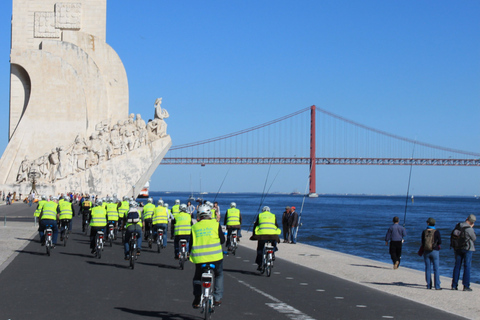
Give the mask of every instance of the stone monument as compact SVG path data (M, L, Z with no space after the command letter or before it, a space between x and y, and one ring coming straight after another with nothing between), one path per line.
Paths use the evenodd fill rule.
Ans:
M13 0L11 52L9 143L0 160L0 185L6 190L27 194L31 188L29 178L30 172L37 172L36 187L39 193L52 194L71 192L93 193L103 195L116 193L120 195L132 195L132 190L141 190L163 158L171 145L171 140L167 133L164 119L168 117L168 112L161 108L161 97L155 102L154 119L146 123L139 114L128 114L128 83L125 69L118 55L106 42L106 0Z

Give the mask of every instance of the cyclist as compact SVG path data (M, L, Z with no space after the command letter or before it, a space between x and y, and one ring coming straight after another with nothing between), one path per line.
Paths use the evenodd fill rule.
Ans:
M157 231L160 227L163 231L163 240L162 247L166 249L167 242L168 220L168 214L167 209L168 208L164 207L164 203L163 200L158 200L157 204L159 205L155 208L155 210L152 219L153 228L154 232L154 238L156 241L157 237Z
M71 233L72 229L72 223L73 219L72 219L75 214L73 206L71 202L70 201L70 197L66 196L65 195L64 200L59 206L60 212L59 219L61 223L61 225L67 224L68 226L68 233ZM61 234L60 240L63 241L64 234Z
M258 240L257 247L257 253L255 262L258 266L257 270L261 270L263 250L267 241L273 241L274 251L278 251L277 244L280 241L279 236L281 232L276 220L276 216L270 212L270 208L266 205L258 216L254 224L253 236L249 240ZM273 255L273 259L275 259L275 255Z
M138 233L137 242L137 255L140 255L140 253L142 242L142 221L139 214L138 209L138 204L132 199L129 204L129 210L126 216L125 227L126 229L124 245L125 260L130 260L129 251L130 249L129 242L131 235L134 231Z
M91 229L90 238L90 245L91 253L94 254L96 250L96 243L95 238L98 231L106 232L105 231L107 223L107 213L100 198L96 203L95 207L92 208L91 213L90 225Z
M43 196L42 194L40 202L39 200L37 206L37 207L34 213L34 216L38 218L40 214L44 204L47 202L47 198L44 194Z
M107 205L106 209L107 213L107 219L108 223L112 223L114 226L114 228L117 228L118 224L119 216L118 208L118 204L113 201L115 200L111 197L107 198Z
M180 211L180 200L176 198L175 203L172 207L170 211L171 213L172 220L171 221L171 238L174 238L174 223L173 219Z
M91 199L90 201L90 197L87 195L85 199L82 203L81 205L82 219L82 231L85 232L85 221L89 221L90 219L91 210L93 205Z
M58 226L57 222L59 215L60 211L57 203L55 197L50 197L50 200L46 202L43 206L41 211L39 215L39 220L40 220L38 229L40 237L41 245L44 246L45 244L45 240L44 231L47 225L51 225L53 232L53 240L52 238L53 248L56 245L58 236Z
M220 225L216 220L211 218L212 216L209 206L202 205L198 207L197 215L200 221L192 226L192 233L190 261L195 264L195 273L193 279L193 286L194 300L192 304L193 308L199 308L201 297L201 284L202 264L215 264L214 274L215 272L214 305L219 306L223 295L223 258L222 245L225 241L225 237Z
M181 204L179 207L180 212L174 215L172 222L174 226L174 249L175 259L178 260L179 258L179 243L181 239L187 240L187 252L188 250L189 244L191 236L191 231L192 223L191 216L186 212L188 207L184 204Z
M118 206L119 220L119 230L122 229L125 224L125 221L126 215L129 210L129 200L127 196L123 196L123 201L119 202Z
M145 232L144 235L146 241L148 237L148 233L152 228L152 219L154 212L156 208L154 204L153 205L153 200L150 196L150 198L148 198L147 203L143 208L143 228Z
M236 208L236 202L231 202L230 207L227 211L224 220L224 226L225 224L228 232L226 242L226 246L228 250L231 250L230 236L231 236L233 230L237 229L238 230L242 229L241 228L241 223L242 219L241 217L240 210Z

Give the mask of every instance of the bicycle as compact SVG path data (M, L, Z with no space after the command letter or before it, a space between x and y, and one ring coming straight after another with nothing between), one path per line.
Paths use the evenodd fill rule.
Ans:
M146 230L147 234L147 238L148 246L151 250L153 243L153 232L152 227L150 224L150 228L147 232Z
M200 304L201 308L202 308L201 313L204 314L204 320L211 319L211 315L214 311L214 299L213 294L215 286L215 277L214 273L215 265L213 264L201 264L202 271L201 280L202 292Z
M137 231L133 231L130 238L129 243L130 266L132 270L134 269L136 258L137 260L137 240L139 236L139 234Z
M62 219L61 222L61 240L63 240L65 246L67 245L68 235L69 233L68 226L70 222L70 220L68 219Z
M107 239L111 248L113 245L113 241L115 238L115 225L113 221L110 221L108 225L108 235Z
M46 225L46 229L44 231L44 239L46 250L47 255L50 256L51 252L51 250L53 247L53 225Z
M104 232L102 231L98 231L95 236L96 249L95 250L95 256L99 259L101 259L101 254L103 250L104 246Z
M179 245L180 247L179 259L180 269L183 270L184 270L184 266L185 262L187 259L187 240L185 239L180 239Z
M231 251L234 256L235 254L238 246L237 237L237 230L235 229L233 229L230 236L230 241Z
M84 216L83 225L83 229L84 235L87 235L88 234L89 224L89 219L87 215L85 218Z
M262 274L266 273L269 278L271 275L271 270L273 266L274 246L271 240L268 240L265 244L263 251L262 262L261 270L261 274Z
M157 248L157 252L160 253L163 245L163 229L159 228L157 230L157 242L156 240Z

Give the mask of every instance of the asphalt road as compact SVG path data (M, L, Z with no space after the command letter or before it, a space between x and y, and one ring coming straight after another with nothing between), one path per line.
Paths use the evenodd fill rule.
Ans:
M128 266L128 261L123 261L123 250L119 239L111 247L106 247L100 260L91 255L88 244L89 238L81 233L80 218L74 217L74 231L65 248L59 243L49 258L45 252L45 248L40 246L38 234L18 255L0 275L0 319L103 319L202 319L200 312L190 306L193 300L192 288L193 264L187 263L184 271L178 268L178 261L173 259L173 244L169 242L168 247L159 254L153 249L144 248L133 271ZM240 246L236 256L231 255L224 258L224 294L222 306L216 308L213 319L302 319L422 319L427 316L432 319L464 319L442 311L294 264L277 258L271 278L260 275L253 264L255 256L254 251ZM32 215L34 208L12 206L10 215Z

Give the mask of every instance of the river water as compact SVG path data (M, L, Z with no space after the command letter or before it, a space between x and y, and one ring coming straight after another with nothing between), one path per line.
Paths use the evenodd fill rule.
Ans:
M235 202L241 211L243 221L242 226L245 230L252 224L260 207L267 205L276 216L280 227L282 214L286 206L295 206L299 214L304 202L301 218L302 225L298 232L298 242L379 261L391 263L388 248L383 240L394 216L400 216L400 224L404 224L405 205L406 201L405 196L323 195L317 198L305 198L301 195L277 194L269 194L265 197L258 193L213 193L200 196L206 200L218 202L223 216L231 202ZM440 231L443 243L440 253L440 275L451 277L454 264L454 253L449 247L450 233L457 222L465 221L466 217L473 213L480 219L480 200L473 197L423 197L419 196L407 201L406 226L407 236L404 242L401 266L424 271L423 257L417 255L421 240L421 234L429 217L436 218L436 228ZM186 203L190 193L150 192L150 196L156 201L161 198L172 206L175 199L180 199L182 203ZM480 251L473 254L471 281L480 284ZM480 249L480 241L476 241L476 246ZM194 195L195 199L199 197L198 193Z

